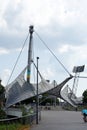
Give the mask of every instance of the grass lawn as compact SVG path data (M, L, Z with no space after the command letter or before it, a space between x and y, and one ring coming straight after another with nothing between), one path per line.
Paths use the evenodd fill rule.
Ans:
M3 125L5 124L1 125L0 126L0 130L7 130L5 129L10 130L29 130L30 126L28 125L15 124Z

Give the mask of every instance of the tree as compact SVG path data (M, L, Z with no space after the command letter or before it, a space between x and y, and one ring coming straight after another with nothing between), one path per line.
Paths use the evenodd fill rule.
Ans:
M2 81L0 78L0 94L2 94L5 90L4 86L1 84L1 80Z
M1 85L1 78L0 80L0 119L2 119L6 118L6 114L2 107L3 107L3 102L5 102L5 93L4 95L5 89L3 85Z
M0 96L4 93L5 89L0 83Z
M0 107L2 107L3 103L5 100L5 93L4 95L5 89L4 87L1 83L1 78L0 81Z
M0 119L5 119L6 118L6 114L4 110L0 108Z
M87 104L87 90L85 90L82 95L83 97L83 103L84 105Z

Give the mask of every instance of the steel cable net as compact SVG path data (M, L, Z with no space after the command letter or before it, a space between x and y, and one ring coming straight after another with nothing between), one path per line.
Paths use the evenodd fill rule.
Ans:
M25 81L24 76L25 72L27 68L27 66L16 79L10 84L8 86L9 89L7 89L6 96L6 107L10 107L10 106L15 104L26 99L36 96L36 85L38 84L34 84L28 83L29 82ZM41 75L40 73L41 80L39 84L38 85L38 94L49 93L47 94L58 96L56 97L61 97L60 92L62 88L65 84L65 83L69 81L72 77L67 78L61 83L54 88L54 85L47 82Z
M25 72L27 68L27 66L21 73L12 83L8 85L8 89L6 91L6 100L7 98L6 103L6 107L8 107L14 104L16 104L16 103L26 99L32 97L36 95L36 85L38 84L34 84L28 83L29 82L25 81L24 76ZM54 87L53 85L48 83L43 77L41 77L41 81L38 85L39 87L39 91L38 89L39 94L41 94L45 92Z

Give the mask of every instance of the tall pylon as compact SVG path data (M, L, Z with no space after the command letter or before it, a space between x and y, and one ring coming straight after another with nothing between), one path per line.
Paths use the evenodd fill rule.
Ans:
M30 82L30 76L31 68L32 54L32 45L33 35L34 29L32 28L34 28L32 24L29 28L30 38L29 39L29 43L28 56L28 62L27 75L27 82L31 83Z

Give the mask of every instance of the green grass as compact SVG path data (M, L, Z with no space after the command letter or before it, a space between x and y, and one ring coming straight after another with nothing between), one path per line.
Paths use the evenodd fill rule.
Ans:
M0 126L0 130L16 130L23 125L19 124L1 124Z
M23 130L24 128L28 128L29 130L30 126L29 124L27 125L20 124L16 124L12 123L14 124L6 124L8 125L4 124L1 124L0 126L0 130Z

